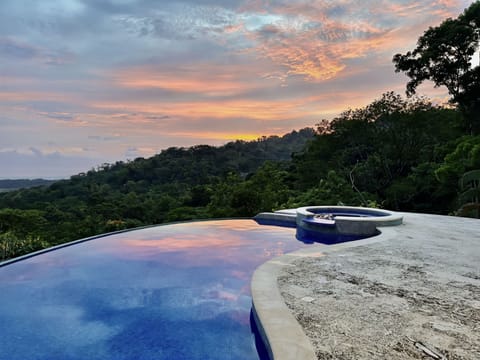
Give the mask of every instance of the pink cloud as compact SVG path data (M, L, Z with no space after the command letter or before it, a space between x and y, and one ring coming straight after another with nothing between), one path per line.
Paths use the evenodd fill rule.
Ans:
M326 24L320 29L316 29L290 33L284 31L283 36L273 37L266 37L261 34L252 34L252 38L258 43L254 49L263 56L284 67L288 75L301 75L306 80L327 80L335 77L345 70L347 59L357 58L366 56L377 50L384 50L386 46L392 46L391 32L383 31L370 25L357 22L355 32L362 31L370 35L366 38L357 38L349 34L349 29L341 24L331 22ZM353 27L350 31L354 32Z
M324 81L338 77L350 67L348 60L362 58L374 60L379 57L388 62L395 49L404 47L406 42L411 43L418 37L419 29L424 29L447 16L452 16L457 12L460 5L458 1L447 0L423 2L413 1L406 4L400 4L389 1L358 2L345 1L287 2L276 4L267 1L250 3L246 10L275 14L278 19L273 23L267 24L258 30L251 30L248 36L254 43L250 51L270 60L274 64L283 68L286 76L301 76L308 81ZM415 34L407 41L403 33ZM399 18L406 18L407 21L399 22ZM398 26L402 26L401 32L396 30ZM425 17L426 12L430 15Z

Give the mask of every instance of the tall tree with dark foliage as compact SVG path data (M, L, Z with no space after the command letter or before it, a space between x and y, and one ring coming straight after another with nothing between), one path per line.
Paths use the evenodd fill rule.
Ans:
M436 27L431 27L418 39L417 46L413 51L409 51L405 54L396 54L393 59L397 72L405 72L410 79L407 85L407 96L415 93L418 86L425 80L432 80L436 86L445 86L452 97L451 102L458 105L459 109L465 117L467 129L472 134L480 134L480 65L472 66L473 57L478 54L480 34L480 1L475 1L456 19L449 18Z

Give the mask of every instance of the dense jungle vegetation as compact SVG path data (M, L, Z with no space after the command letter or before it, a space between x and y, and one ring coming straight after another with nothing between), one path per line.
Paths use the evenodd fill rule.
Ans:
M252 142L236 141L220 147L200 145L189 148L170 148L151 158L108 164L47 186L19 190L0 194L0 260L64 242L96 234L143 225L193 219L252 216L259 212L308 205L340 204L382 207L393 210L421 212L479 217L480 203L480 66L472 67L471 60L479 46L480 2L476 1L456 19L448 19L437 27L428 29L418 41L417 48L403 55L398 53L393 59L396 71L405 72L410 79L406 89L411 96L423 80L431 80L438 86L445 86L451 95L450 106L435 105L425 98L413 96L406 98L392 92L385 93L366 107L347 110L331 121L322 120L315 129L295 131L282 137L265 137Z

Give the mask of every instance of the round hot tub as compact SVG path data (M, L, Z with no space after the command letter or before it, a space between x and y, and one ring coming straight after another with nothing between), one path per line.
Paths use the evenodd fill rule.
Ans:
M309 233L322 232L320 233L333 232L342 235L372 236L378 233L377 227L386 226L393 226L401 224L403 217L400 215L389 211L378 209L358 207L334 206L309 206L296 209L296 219L297 229L302 229Z
M397 213L381 209L359 207L337 206L308 206L295 209L284 209L273 212L264 212L256 215L254 218L258 223L266 225L273 225L285 227L295 227L297 230L296 235L297 239L307 243L318 242L326 244L331 244L362 239L376 235L381 232L376 227L393 226L402 224L403 216Z

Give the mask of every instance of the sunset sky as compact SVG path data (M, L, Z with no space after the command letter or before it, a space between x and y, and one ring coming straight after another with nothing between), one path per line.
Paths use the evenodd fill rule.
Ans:
M251 140L263 135L279 135L308 126L314 126L322 119L330 119L344 110L366 105L386 91L404 92L406 76L395 73L391 59L394 54L412 49L417 39L429 26L437 25L447 17L456 17L472 2L459 0L363 0L184 0L0 0L0 178L39 177L67 177L106 162L150 156L168 147L201 144L219 145L235 139ZM419 88L423 93L441 101L445 99L445 92L427 87Z

